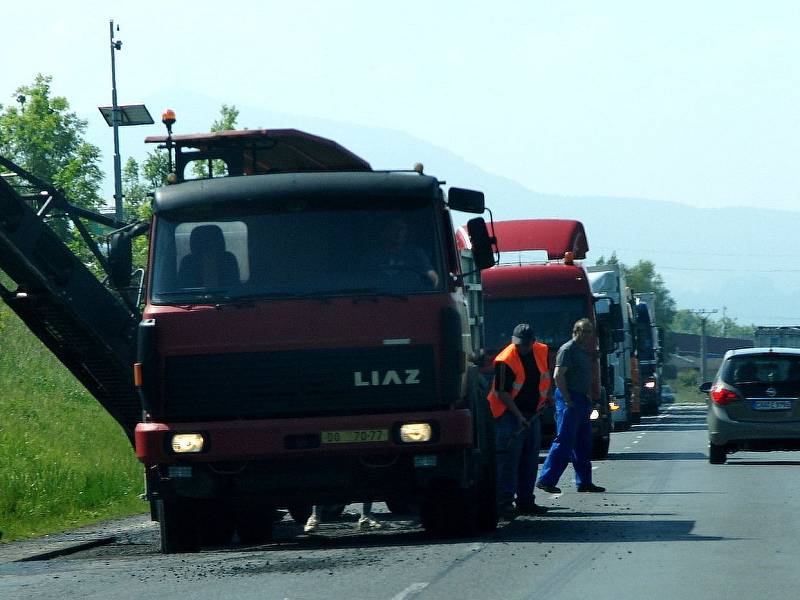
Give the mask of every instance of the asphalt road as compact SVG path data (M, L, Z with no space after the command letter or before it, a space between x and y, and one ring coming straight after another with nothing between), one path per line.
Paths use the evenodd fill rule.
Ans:
M116 524L113 542L47 560L15 561L12 544L0 550L0 598L51 599L203 598L314 599L507 599L760 598L797 598L800 588L800 519L796 518L800 498L799 453L741 453L730 456L727 465L709 465L706 452L705 406L671 406L659 417L648 417L630 431L613 434L609 459L594 463L594 480L609 489L603 494L576 494L570 466L560 484L562 495L537 495L537 502L552 508L547 517L526 517L504 524L492 535L457 541L437 541L427 538L415 522L382 515L383 530L367 533L355 532L356 513L348 511L342 521L323 525L315 535L307 536L288 517L279 524L276 543L254 547L234 546L192 554L163 556L158 553L156 527L140 518Z

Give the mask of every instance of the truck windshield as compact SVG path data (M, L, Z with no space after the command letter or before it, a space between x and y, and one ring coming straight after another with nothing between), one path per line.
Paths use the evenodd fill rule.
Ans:
M188 214L160 214L155 221L151 300L156 304L221 303L238 299L429 293L441 290L445 280L442 266L443 260L435 212L430 202L410 202L401 210L394 207L382 208L379 200L366 209L352 203L336 206L294 201L248 214L206 214L201 218Z
M518 323L528 323L532 326L536 340L545 343L552 349L557 350L560 346L571 338L573 326L577 320L587 317L587 306L585 298L577 296L560 297L495 299L486 299L485 304L485 330L487 351L494 355L510 343L513 329Z

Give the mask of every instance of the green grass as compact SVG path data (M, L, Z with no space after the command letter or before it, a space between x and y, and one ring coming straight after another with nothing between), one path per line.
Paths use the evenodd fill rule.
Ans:
M691 377L680 377L676 379L665 381L671 386L675 396L675 404L689 404L706 403L707 395L700 392L696 383Z
M0 301L0 529L3 542L50 533L97 521L146 511L148 505L137 497L143 490L143 470L121 428L71 374L43 345L5 304Z

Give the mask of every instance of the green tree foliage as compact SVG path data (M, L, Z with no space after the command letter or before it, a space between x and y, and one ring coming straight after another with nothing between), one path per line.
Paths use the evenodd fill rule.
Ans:
M210 131L214 132L235 130L237 120L239 115L239 111L235 106L223 104L220 110L220 117L212 123ZM192 166L192 170L195 177L200 178L210 178L208 163L196 162ZM213 160L211 166L213 169L214 176L218 177L227 175L225 163L219 160Z
M150 152L140 168L135 159L129 157L122 169L122 181L126 221L149 221L152 213L151 205L148 194L154 189L165 184L169 168L167 153L159 152ZM133 268L145 268L147 260L148 243L149 237L143 235L133 239Z
M15 93L20 106L0 106L0 154L64 192L72 203L86 208L97 209L103 204L98 190L104 176L99 166L100 149L82 139L88 123L70 110L69 102L63 97L51 95L51 77L38 74L32 84L19 87Z
M667 331L671 329L676 310L676 304L664 282L662 276L656 272L654 263L647 260L640 260L635 266L630 267L621 262L615 252L607 260L603 255L596 261L596 265L617 265L625 277L627 285L634 293L653 292L656 298L656 323Z
M31 84L18 87L15 94L19 106L0 106L0 154L64 193L69 203L97 211L104 203L98 192L104 176L99 165L100 149L83 139L88 122L77 117L64 97L51 95L51 77L38 73ZM49 223L53 229L85 264L98 275L101 271L96 259L67 218L62 215L50 219Z
M624 266L627 285L635 292L654 292L656 299L656 323L666 329L670 328L674 317L676 304L664 282L662 276L656 272L654 263L647 260L640 260L637 264L631 267Z
M733 318L724 316L716 320L709 318L706 323L706 334L712 336L745 339L750 339L754 336L755 329L755 325L741 325ZM701 334L702 330L700 317L689 309L681 309L676 312L673 322L673 330L677 332L697 334Z
M149 221L151 214L151 205L148 194L165 184L169 169L169 159L167 153L162 151L149 152L141 167L134 158L129 158L123 167L122 176L124 203L126 219L130 221ZM223 104L220 110L220 117L211 124L211 131L221 131L235 129L239 111L235 107ZM133 263L135 268L142 268L146 267L148 239L145 235L133 240ZM208 178L208 165L201 163L192 164L194 175L199 178ZM220 161L214 161L214 172L221 175L225 173L224 164Z

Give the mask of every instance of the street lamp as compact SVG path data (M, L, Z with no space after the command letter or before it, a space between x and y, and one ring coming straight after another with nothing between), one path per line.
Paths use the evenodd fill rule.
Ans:
M115 190L114 195L116 220L122 222L124 219L121 174L121 162L119 146L119 136L118 127L123 126L154 124L153 120L144 104L126 105L118 106L117 99L115 64L115 52L121 49L123 41L114 39L114 22L110 19L110 34L112 89L112 105L98 107L107 123L113 128L114 150L114 178Z

